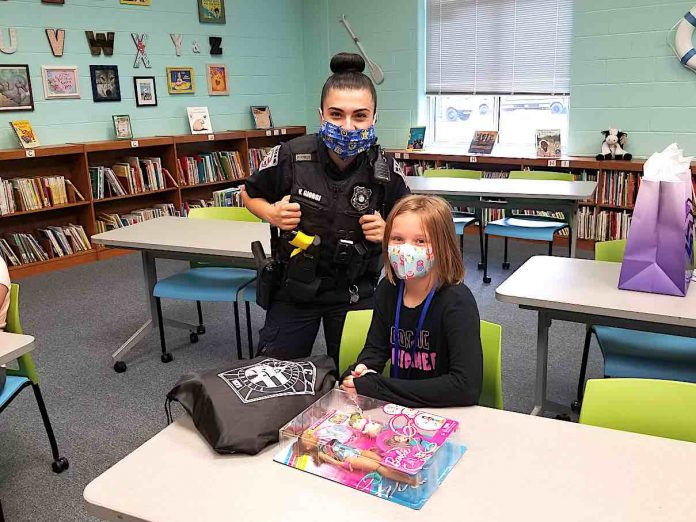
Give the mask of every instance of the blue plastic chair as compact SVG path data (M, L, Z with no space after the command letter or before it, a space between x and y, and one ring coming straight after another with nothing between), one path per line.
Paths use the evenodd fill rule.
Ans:
M242 354L239 311L239 302L244 301L246 309L246 319L250 358L253 357L253 341L252 337L249 302L255 302L255 287L245 293L244 289L254 282L256 275L256 270L226 266L214 266L207 263L193 262L190 269L158 281L154 288L162 353L161 358L162 362L170 362L174 357L167 351L161 304L161 298L196 301L199 323L196 331L190 331L190 339L192 343L198 342L198 336L205 333L202 314L201 301L214 302L232 302L234 306L235 328L238 359L242 359ZM191 209L188 216L193 219L223 219L235 221L245 221L262 222L245 208L233 207L208 207Z
M69 468L69 462L65 457L61 457L45 404L40 390L38 376L30 353L26 353L17 359L19 369L7 369L7 375L5 385L0 392L0 414L14 400L22 390L30 386L32 387L49 441L53 457L52 470L56 473L61 473ZM23 334L19 316L19 285L12 284L10 290L10 305L8 309L6 331L12 333Z
M481 226L480 220L476 215L469 212L455 211L452 212L455 229L455 233L460 237L462 255L464 251L464 237L465 229L471 225L479 225L479 236L480 260L478 268L482 269L484 265L483 230ZM461 169L426 169L423 174L424 177L442 177L472 179L480 179L481 175L481 171Z
M490 283L491 279L487 274L488 262L488 239L490 235L504 237L504 260L502 264L504 270L511 268L508 259L508 242L509 238L523 239L537 241L544 241L548 243L548 255L553 255L553 239L555 234L562 229L569 227L569 223L560 221L556 218L541 216L513 214L514 215L490 222L485 226L484 241L484 251L483 262L484 274L483 279L484 283ZM571 173L542 171L511 171L508 179L546 180L574 181L574 177Z
M581 405L584 393L587 363L592 333L595 335L604 358L604 377L656 379L696 383L696 339L686 337L597 325L588 325L586 333L576 400L573 404L573 409L578 411ZM595 260L620 263L623 259L626 240L616 240L595 243Z

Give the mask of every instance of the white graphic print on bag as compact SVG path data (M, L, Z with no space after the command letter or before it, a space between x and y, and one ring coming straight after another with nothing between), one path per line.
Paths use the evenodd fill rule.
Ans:
M258 171L261 171L267 168L275 166L278 164L278 160L280 145L273 148L263 159L259 166Z
M310 362L300 362L284 361L270 358L257 363L218 374L218 376L226 382L244 404L275 397L297 395L314 395L314 391L316 376L316 366Z

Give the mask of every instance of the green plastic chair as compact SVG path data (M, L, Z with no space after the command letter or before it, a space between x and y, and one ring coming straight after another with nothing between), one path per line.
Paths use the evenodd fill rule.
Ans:
M426 169L423 174L424 177L440 177L453 178L476 179L481 179L481 171L464 169Z
M453 211L453 218L456 234L460 236L460 242L462 255L464 251L464 232L467 227L475 224L479 225L480 260L478 268L483 268L484 261L483 254L484 249L483 240L483 231L479 217L474 214L467 212ZM423 172L423 177L442 178L481 179L481 171L462 169L428 169Z
M7 368L7 379L4 387L0 392L0 413L14 400L21 391L27 387L32 387L49 441L53 457L52 470L56 473L61 473L69 468L69 462L65 457L61 457L39 385L39 381L33 360L29 352L17 358L18 369ZM19 312L19 285L11 283L10 294L10 302L7 317L6 331L12 333L23 334Z
M588 381L579 421L583 424L692 442L696 441L696 384L664 380L622 378L620 379L592 379Z
M153 291L155 296L162 354L160 359L166 363L173 360L173 356L167 351L161 307L161 298L167 298L183 300L195 300L198 314L198 324L195 331L190 331L190 341L195 344L206 331L203 319L201 301L221 301L234 303L235 333L238 359L242 359L241 337L239 315L239 302L244 302L246 310L246 319L249 355L253 358L253 343L249 303L255 301L256 290L254 284L256 277L256 271L251 269L226 265L220 266L213 263L193 261L190 269L158 281ZM212 219L247 222L263 222L245 207L204 207L190 209L188 216L191 219Z
M626 239L615 240L599 242L595 243L595 260L600 261L619 263L623 261L626 245Z
M479 403L480 405L493 408L503 409L501 373L502 329L500 325L481 320L480 326L483 357L483 380ZM351 311L346 314L339 350L339 375L343 374L357 359L365 344L373 313L373 310L362 310L358 311ZM391 364L389 361L382 373L387 378L390 374Z
M542 216L514 214L490 222L486 225L484 235L484 247L483 264L484 271L483 282L487 284L492 281L488 274L488 236L499 236L504 238L504 259L501 267L505 270L511 268L508 259L508 238L526 239L536 241L545 241L548 245L548 255L553 255L553 238L555 233L570 226L565 222L560 222L557 218ZM573 173L546 171L511 171L508 179L519 180L558 181L574 181ZM570 257L571 241L568 242L568 251Z

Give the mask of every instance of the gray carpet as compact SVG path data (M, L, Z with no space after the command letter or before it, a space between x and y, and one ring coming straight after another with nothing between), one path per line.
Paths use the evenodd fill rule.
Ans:
M21 313L25 331L37 338L37 349L34 353L43 392L62 454L70 460L70 469L59 476L52 473L50 450L32 392L26 389L0 416L0 496L7 521L58 521L91 520L83 506L82 491L89 482L165 427L164 397L180 375L188 370L219 366L235 357L231 305L204 303L206 333L198 344L190 345L187 331L167 328L167 338L175 361L165 365L159 361L159 340L153 333L127 356L128 372L117 375L112 369L111 353L142 323L146 315L139 255L131 255L21 280ZM467 237L465 251L469 253L466 280L477 299L482 318L503 325L503 385L506 410L529 412L532 406L535 360L536 314L496 301L493 289L511 272L501 271L502 241L491 239L492 285L484 285L476 267L477 239ZM584 332L582 324L553 323L550 336L549 397L567 405L574 397ZM531 255L545 253L544 244L512 243L511 261L513 270ZM195 322L195 304L170 302L164 304L165 315ZM158 261L159 276L165 276L186 267L182 262ZM588 376L601 376L601 358L593 345ZM263 321L263 311L253 306L253 327L256 340ZM326 351L321 333L314 350ZM557 248L563 256L566 249Z

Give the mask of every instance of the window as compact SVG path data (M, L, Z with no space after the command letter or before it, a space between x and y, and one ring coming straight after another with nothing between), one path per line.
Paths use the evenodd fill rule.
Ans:
M495 152L528 150L534 146L536 130L544 128L560 129L564 148L567 144L570 72L570 50L573 4L572 0L428 0L427 18L426 83L428 99L430 135L434 144L468 146L475 130L499 130L499 142Z

